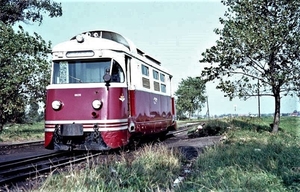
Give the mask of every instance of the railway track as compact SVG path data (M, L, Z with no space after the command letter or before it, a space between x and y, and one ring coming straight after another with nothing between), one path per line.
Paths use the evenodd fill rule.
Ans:
M8 161L0 162L0 191L3 186L8 186L17 182L23 181L27 178L33 178L39 176L44 173L48 173L58 168L61 168L73 164L79 163L86 160L100 155L102 153L97 153L91 154L75 152L56 152L48 154L39 155ZM202 123L197 122L195 123L190 123L179 126L179 130L169 132L167 137L173 137L181 134L185 134L191 127ZM22 143L7 145L1 145L0 148L21 148L25 146L32 146L39 145L43 144L43 141L39 141L35 142L30 142Z
M196 122L194 123L189 123L182 125L177 128L179 129L175 131L171 131L166 135L175 135L173 136L185 133L193 126L199 125L204 123L202 122Z
M37 141L24 142L12 143L0 143L0 150L14 149L19 148L29 147L36 146L40 146L44 144L44 140L41 140Z
M44 173L49 172L62 167L69 165L78 163L99 155L99 153L94 154L78 153L79 154L73 153L71 156L70 152L56 152L53 153L28 157L16 160L8 161L0 163L0 186L10 185L16 182L24 181L26 178L30 178L38 176ZM1 187L0 190L1 192Z

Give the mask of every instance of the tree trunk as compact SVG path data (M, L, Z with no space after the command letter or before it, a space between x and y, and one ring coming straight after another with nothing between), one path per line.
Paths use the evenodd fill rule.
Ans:
M272 132L275 133L277 133L279 128L280 120L280 101L281 97L280 99L280 94L276 94L275 97L275 110L273 122Z
M2 112L0 112L0 133L3 131L4 121L2 118L1 120L2 116Z

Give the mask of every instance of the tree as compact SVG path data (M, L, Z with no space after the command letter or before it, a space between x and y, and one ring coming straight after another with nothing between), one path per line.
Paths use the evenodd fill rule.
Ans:
M255 0L251 1L247 0L223 0L222 3L229 8L225 13L225 18L220 18L220 23L223 25L223 29L215 29L215 33L221 37L216 41L216 45L202 53L203 58L199 62L213 64L209 67L204 68L202 74L208 80L220 79L217 88L222 90L230 99L237 97L246 99L253 96L270 96L274 97L275 103L275 108L272 132L277 132L279 127L280 119L280 105L282 96L295 94L299 95L299 87L300 83L299 79L300 69L299 63L300 45L300 37L299 33L300 27L300 1L278 0Z
M49 13L50 17L62 16L62 10L61 5L50 0L1 0L0 3L1 10L0 15L0 95L0 132L2 129L4 124L8 122L20 122L24 120L25 116L25 108L33 103L37 103L45 99L45 87L50 76L50 63L48 59L49 54L51 51L51 42L46 43L41 36L35 33L31 35L24 31L20 25L16 33L11 26L12 25L19 21L24 23L37 22L41 25L44 13Z
M206 100L205 92L206 86L205 88L205 83L202 79L197 77L197 78L188 77L187 79L182 79L182 80L179 84L179 86L175 94L177 98L176 103L176 110L178 115L181 116L186 113L189 113L189 119L191 115L197 110L201 111L202 107Z
M48 16L52 18L53 17L61 16L62 15L62 11L61 4L48 0L1 0L0 3L1 11L0 16L0 20L6 24L8 24L12 25L19 21L27 23L31 22L29 21L35 22L39 22L39 24L41 24L43 20L43 14L47 13L48 11L49 15Z
M26 122L33 123L33 122L37 122L43 120L43 115L45 114L39 113L39 107L40 109L39 103L33 101L31 102L30 103L30 104L26 114L25 113Z
M50 68L50 64L48 60L48 56L51 46L50 41L48 44L36 33L32 36L25 32L22 27L15 33L12 27L0 22L0 77L0 130L4 124L9 121L17 121L21 114L24 114L26 106L30 104L30 102L37 102L45 100L45 88L50 76L49 70Z

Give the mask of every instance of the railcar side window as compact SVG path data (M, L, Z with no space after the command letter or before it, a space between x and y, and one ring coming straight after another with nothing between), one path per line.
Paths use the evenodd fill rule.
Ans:
M165 84L161 84L161 92L166 93L166 85Z
M160 74L160 78L161 82L165 82L165 75L164 74Z
M149 67L148 67L144 65L142 65L142 74L146 76L149 76Z
M150 89L150 80L144 77L142 77L143 88L144 87Z
M153 83L154 85L154 90L156 91L160 91L160 89L159 82L154 81Z
M153 78L157 80L159 80L159 75L158 71L153 70Z

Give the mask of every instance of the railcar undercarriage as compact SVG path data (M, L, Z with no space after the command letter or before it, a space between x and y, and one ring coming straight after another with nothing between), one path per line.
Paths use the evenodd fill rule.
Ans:
M83 132L83 126L79 124L72 124L68 125L61 125L56 126L54 134L54 149L57 150L64 150L62 151L70 150L68 151L77 150L108 150L110 149L103 140L99 131L98 132L98 128L94 128L94 132Z

